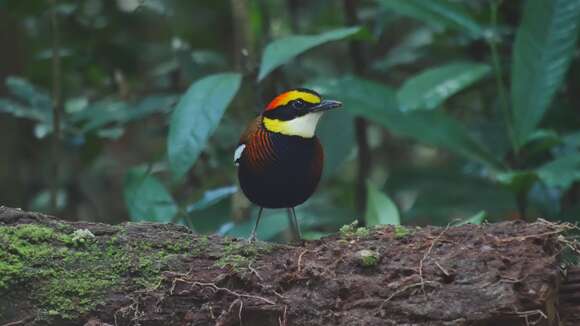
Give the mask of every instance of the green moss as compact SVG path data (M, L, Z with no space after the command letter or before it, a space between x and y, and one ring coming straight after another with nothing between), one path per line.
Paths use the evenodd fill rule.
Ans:
M364 249L366 250L361 250L356 253L358 260L360 265L364 267L371 267L376 266L379 260L379 255L376 251L368 250Z
M6 261L2 258L0 261L0 289L7 288L13 279L22 273L24 265L18 261Z
M16 226L0 226L0 299L4 292L18 286L31 292L31 296L36 302L41 316L47 319L55 318L72 319L92 310L95 306L103 301L106 295L120 286L136 288L148 288L158 285L164 268L168 259L178 253L188 253L197 246L197 250L209 244L207 239L195 242L188 240L164 244L159 248L152 248L151 243L144 241L130 241L125 238L123 233L118 233L108 238L95 239L90 230L77 230L70 228L40 226L36 225L20 225Z
M407 228L401 225L396 225L395 228L395 236L396 238L403 237L411 233L411 231Z
M249 265L251 261L250 259L241 255L235 254L229 254L231 255L226 255L222 257L216 261L215 265L221 268L229 267L233 270L238 271L244 271Z
M49 240L55 237L55 232L51 228L29 224L20 225L12 230L15 237L28 240L32 242L39 242Z
M217 267L223 268L227 267L237 272L244 272L248 269L249 265L255 261L258 257L273 250L273 246L267 243L257 242L250 243L244 242L227 241L224 245L223 249L223 253L215 263Z
M359 222L355 221L353 223L342 226L339 230L339 231L341 238L345 239L354 238L363 238L367 237L370 233L370 229L362 227L357 227L358 223Z
M134 289L152 288L158 286L162 280L162 273L180 255L196 255L205 254L210 244L209 238L205 236L165 242L160 244L142 240L132 240L127 237L126 230L119 228L117 232L109 237L102 236L97 239L90 231L85 229L77 230L73 228L55 224L54 228L35 225L0 226L0 301L4 292L17 288L30 292L41 317L49 321L55 319L73 319L94 309L110 293L122 287ZM252 262L262 254L271 251L272 245L261 243L251 244L229 240L224 243L223 252L216 257L215 265L223 268L227 267L237 271L245 271Z

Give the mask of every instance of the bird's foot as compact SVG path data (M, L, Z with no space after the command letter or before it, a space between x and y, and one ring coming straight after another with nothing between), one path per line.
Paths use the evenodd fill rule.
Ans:
M248 243L252 243L256 242L257 238L256 239L256 234L254 233L252 233L248 239L247 238Z

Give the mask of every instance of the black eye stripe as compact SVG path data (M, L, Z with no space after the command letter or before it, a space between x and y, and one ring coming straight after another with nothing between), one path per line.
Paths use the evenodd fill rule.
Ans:
M290 101L284 105L278 107L274 109L263 112L263 116L273 119L276 119L286 121L291 120L297 117L304 116L310 112L309 108L314 106L318 103L312 103L301 98L297 98Z
M265 116L269 118L287 121L299 116L300 112L298 111L303 111L293 107L289 102L289 104L282 107L280 107L274 110L264 112L264 116Z

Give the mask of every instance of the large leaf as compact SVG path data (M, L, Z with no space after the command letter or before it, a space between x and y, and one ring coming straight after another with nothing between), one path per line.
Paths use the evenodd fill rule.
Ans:
M335 173L340 165L345 162L352 152L355 146L354 123L354 116L345 110L337 110L328 113L322 118L316 132L324 148L324 162L323 177L327 177ZM337 135L337 130L340 130L340 135Z
M367 226L383 225L387 224L392 225L400 225L401 223L398 209L389 197L385 194L377 189L378 188L368 181L367 186L368 195L367 198L367 206L365 215L365 219Z
M397 134L414 138L419 141L435 146L441 147L466 157L483 163L491 167L499 169L501 165L493 155L470 135L461 123L441 112L433 111L420 111L403 112L399 110L396 96L392 89L379 83L355 77L346 77L338 79L334 79L316 83L315 88L322 94L344 102L344 108L355 115L362 116L383 126Z
M401 110L406 111L422 109L430 110L437 108L448 98L465 88L471 85L487 75L490 71L490 67L484 64L470 63L453 63L438 67L428 69L405 81L405 82L398 92L398 98Z
M577 152L564 155L544 165L537 170L537 173L540 179L547 185L551 187L560 187L565 189L569 188L572 183L580 180L580 153Z
M267 45L263 55L258 77L258 81L262 80L271 72L278 67L286 63L295 57L310 49L328 42L342 39L355 34L360 31L360 27L351 27L345 28L337 29L316 35L295 35L276 40Z
M580 20L580 0L527 0L525 7L522 22L516 34L515 47L513 54L512 77L512 98L514 125L516 140L519 146L524 145L542 119L555 93L560 86L574 54Z
M175 175L179 177L185 174L198 158L200 153L205 147L210 136L215 130L227 107L240 87L241 75L236 73L224 73L210 76L194 82L180 100L171 118L168 142L168 156L171 168Z
M167 223L172 221L178 210L177 206L174 200L163 184L146 169L141 167L130 169L125 177L124 188L124 197L130 216L133 221L151 221Z
M394 11L399 14L410 17L437 27L443 27L452 28L463 31L475 37L483 36L484 30L479 24L461 5L445 0L379 0L380 5L384 8Z
M209 190L205 192L202 198L198 201L188 206L186 209L187 212L190 213L194 211L205 209L223 200L232 196L236 192L238 188L233 185L231 186L227 186Z
M164 113L169 111L178 98L174 95L152 95L135 102L127 102L114 99L105 99L94 103L87 106L78 112L70 113L70 120L78 124L82 125L81 131L86 133L113 124L122 125L132 121L142 119L152 114L160 112Z

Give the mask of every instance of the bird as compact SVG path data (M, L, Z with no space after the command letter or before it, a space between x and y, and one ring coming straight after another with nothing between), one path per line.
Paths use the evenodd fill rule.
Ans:
M286 91L276 96L248 126L241 136L234 153L234 158L241 190L250 201L259 207L257 219L248 241L254 243L263 209L286 209L290 219L290 224L295 240L301 241L300 230L294 208L303 203L315 192L322 174L324 157L323 148L315 133L318 123L325 112L341 107L342 103L335 100L324 99L315 91L304 88L294 88Z

